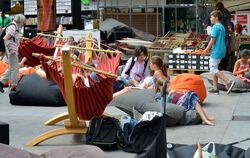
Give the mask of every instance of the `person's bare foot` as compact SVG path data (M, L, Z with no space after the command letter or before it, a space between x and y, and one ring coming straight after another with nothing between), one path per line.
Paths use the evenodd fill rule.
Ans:
M203 123L201 124L213 126L216 125L212 122L208 120L205 120L201 122Z
M215 119L215 118L211 116L207 116L207 119L210 121L214 121Z

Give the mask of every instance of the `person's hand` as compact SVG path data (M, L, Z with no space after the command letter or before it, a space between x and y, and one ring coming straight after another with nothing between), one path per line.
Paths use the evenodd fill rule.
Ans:
M203 55L207 55L211 52L207 49L203 50L204 51L200 54Z
M147 89L149 86L146 82L143 86L143 88Z
M247 68L243 70L245 71L243 72L248 72L249 70L249 68Z

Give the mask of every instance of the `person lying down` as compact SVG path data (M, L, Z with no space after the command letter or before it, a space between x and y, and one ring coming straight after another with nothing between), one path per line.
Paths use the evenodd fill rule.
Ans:
M167 93L166 102L169 103L175 104L181 106L186 110L184 111L195 110L196 110L200 116L202 121L202 124L209 125L213 126L214 125L213 120L214 122L214 118L206 113L202 107L199 99L196 93L192 91L183 91L183 92L172 90L169 92L167 87ZM162 101L162 99L159 90L157 93L156 91L155 100L158 101ZM163 86L163 83L167 80L162 79L161 79L156 82L158 83L157 85L161 87ZM167 81L168 86L169 84L169 82ZM160 89L159 87L158 89Z

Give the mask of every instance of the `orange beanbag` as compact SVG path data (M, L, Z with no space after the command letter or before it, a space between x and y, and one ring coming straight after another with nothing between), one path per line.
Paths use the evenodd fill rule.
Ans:
M19 69L18 78L19 81L23 75L26 75L31 74L36 72L36 69L33 67L29 67L27 68L23 68ZM4 73L7 69L8 68L8 64L2 61L0 61L0 77L2 77ZM4 83L5 86L9 85L8 84L8 82Z
M0 78L2 76L7 69L8 68L8 64L2 61L0 61Z
M185 74L180 74L176 76L170 80L169 91L173 90L181 92L189 90L190 91L194 91L196 93L202 103L204 101L207 95L206 90L206 88L202 79L199 75L184 73Z

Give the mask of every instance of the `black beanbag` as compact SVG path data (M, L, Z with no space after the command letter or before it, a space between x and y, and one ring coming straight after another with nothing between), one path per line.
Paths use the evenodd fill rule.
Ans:
M40 106L65 106L66 104L58 86L52 81L45 80L36 74L29 74L31 75L26 75L22 77L18 84L16 88L16 91L11 91L9 95L10 101L11 104L15 105L19 105Z

